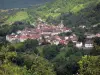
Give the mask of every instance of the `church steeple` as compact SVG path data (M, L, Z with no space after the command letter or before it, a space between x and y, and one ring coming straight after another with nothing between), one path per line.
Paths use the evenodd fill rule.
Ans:
M63 28L64 27L63 23L63 19L62 21L61 19L60 28Z

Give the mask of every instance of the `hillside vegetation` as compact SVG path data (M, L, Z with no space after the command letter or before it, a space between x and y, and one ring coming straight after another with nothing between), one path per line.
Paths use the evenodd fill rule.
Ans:
M73 26L77 26L81 24L87 25L88 26L93 25L99 23L100 17L99 19L100 15L99 14L100 10L99 12L100 8L99 10L100 4L100 0L55 0L49 3L47 3L43 5L35 6L28 8L24 11L24 10L19 11L16 13L7 18L6 23L11 23L17 21L24 21L32 23L37 20L38 17L42 17L41 18L49 23L53 23L56 24L60 22L62 19L65 25Z
M11 16L7 19L6 23L11 23L12 21L12 23L16 21L21 21L29 18L27 12L23 11L19 11L21 12L18 12L15 14Z
M95 21L96 18L100 16L98 13L99 13L99 11L98 7L100 3L100 0L56 0L50 3L48 3L40 7L38 7L35 11L38 15L39 16L46 20L49 18L50 23L51 22L55 22L56 19L57 22L60 21L62 18L64 21L65 26L66 24L69 25L67 24L72 25L76 25L83 24L88 25L95 24L99 21L97 20Z
M45 13L44 12L48 14L49 13L55 13L53 14L58 13L63 13L68 12L77 13L81 10L87 7L92 4L96 4L95 5L99 2L100 2L100 0L54 0L53 2L49 3L47 3L47 4L43 6L38 8L37 11L41 12Z

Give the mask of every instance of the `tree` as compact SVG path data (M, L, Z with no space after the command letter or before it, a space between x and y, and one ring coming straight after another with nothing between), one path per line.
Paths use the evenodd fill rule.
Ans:
M53 65L43 58L39 56L34 53L30 53L24 54L26 53L17 54L17 52L13 51L13 47L12 47L6 46L8 47L2 47L1 51L0 56L0 59L4 59L2 61L4 62L0 63L0 75L55 75L54 69ZM1 58L1 56L2 56L4 57ZM12 50L9 50L10 49Z
M46 60L38 56L36 57L35 58L31 67L32 74L35 75L56 75L53 68L53 65L51 64Z
M99 37L95 37L97 38L94 38L94 49L92 49L91 54L94 55L100 55L100 38Z
M35 54L25 54L24 56L23 54L24 64L25 66L26 64L27 69L30 70L31 74L32 75L55 75L53 64L52 64L42 57L39 56Z
M66 32L68 33L63 32L65 33L60 33L59 36L68 36L72 35L72 32Z
M72 75L77 73L79 68L78 64L76 63L81 59L82 53L82 52L78 50L78 49L71 46L67 46L67 47L61 49L58 55L53 59L53 63L55 64L55 69L57 73L57 75Z
M15 45L17 53L18 52L27 52L30 51L28 52L32 51L36 53L38 53L37 49L36 48L38 45L38 41L36 40L29 39L23 42L24 43L19 43Z
M78 41L81 42L85 43L83 42L85 42L85 38L87 38L83 35L82 35L78 37Z
M46 22L50 23L49 24L53 22L53 17L51 16L49 16L46 21Z
M82 57L82 58L79 62L80 67L79 71L80 75L99 75L100 73L100 56L86 56Z
M56 45L47 45L49 46L45 46L43 50L44 57L49 60L53 59L55 56L56 58L56 56L59 52L59 51Z
M94 43L99 46L100 46L100 37L96 37L95 39L94 37Z
M11 63L5 63L7 64L2 64L0 67L0 75L31 75L27 69L25 68L27 67L18 67L18 66Z
M2 60L2 63L0 63L0 75L30 75L30 74L26 68L27 67L20 67L16 65L13 63L12 62L13 59L17 57L17 53L13 51L14 48L10 46L5 47L3 46L0 51L0 60Z
M26 48L27 49L31 49L32 48L33 49L38 46L38 41L37 40L33 40L29 39L25 41L24 44Z

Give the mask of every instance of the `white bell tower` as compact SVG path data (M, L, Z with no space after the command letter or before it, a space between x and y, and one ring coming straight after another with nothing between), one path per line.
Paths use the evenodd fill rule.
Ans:
M64 27L63 22L63 20L61 20L61 22L59 26L61 27L59 28L63 28Z

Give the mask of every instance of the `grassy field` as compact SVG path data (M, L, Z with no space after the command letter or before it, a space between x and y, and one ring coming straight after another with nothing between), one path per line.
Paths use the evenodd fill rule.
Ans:
M11 16L7 19L6 23L12 23L16 21L21 21L29 18L27 12L23 11L19 11L21 12L18 12L15 14Z

